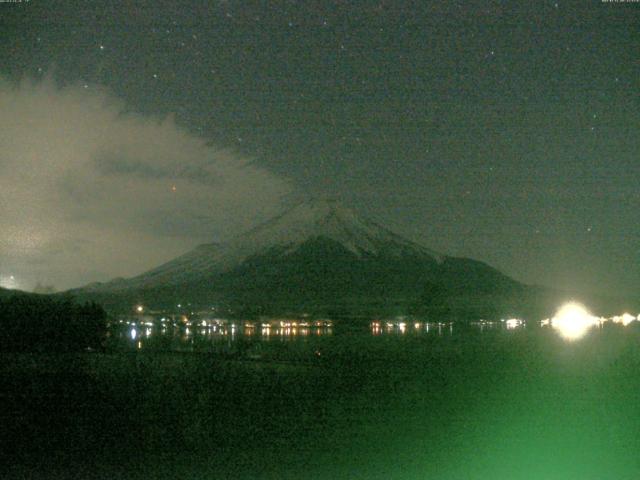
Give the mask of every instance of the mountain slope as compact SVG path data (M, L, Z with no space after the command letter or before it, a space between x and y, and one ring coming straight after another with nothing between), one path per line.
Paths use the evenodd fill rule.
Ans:
M142 301L151 304L166 306L189 302L198 305L224 303L243 307L252 306L257 311L296 309L307 311L346 305L356 306L390 304L435 306L445 298L508 295L521 289L521 285L484 263L441 255L417 243L410 241L334 202L322 201L301 203L267 222L225 243L202 245L184 255L131 279L121 279L103 284L92 284L76 293L98 299L106 304Z
M301 203L282 214L224 244L213 243L201 245L184 255L129 280L120 279L104 284L96 284L87 288L99 291L177 285L202 279L214 274L232 270L248 259L264 255L286 256L294 252L307 241L319 238L332 240L357 257L381 255L396 256L415 256L441 262L444 257L427 248L405 239L377 224L361 217L331 201Z

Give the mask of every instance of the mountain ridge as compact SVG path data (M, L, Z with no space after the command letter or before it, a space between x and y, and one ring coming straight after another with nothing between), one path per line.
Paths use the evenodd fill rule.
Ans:
M301 311L330 310L337 306L351 305L355 310L367 305L399 305L442 309L442 303L448 298L473 298L474 312L480 314L483 309L476 306L492 303L489 297L506 297L522 291L524 286L483 262L440 254L419 243L411 241L335 202L329 201L313 201L296 204L281 214L226 242L203 244L172 260L134 277L83 287L73 293L109 304L129 305L133 302L169 306L188 302L195 305L233 304L238 309L251 309L258 312L297 310Z
M224 243L207 243L199 245L192 250L155 268L129 279L118 278L105 283L95 283L82 288L92 290L117 289L128 288L133 285L149 287L162 284L177 284L185 281L185 275L196 276L227 271L239 265L248 258L265 253L275 248L283 248L282 254L291 253L303 243L312 238L323 237L335 240L357 255L376 254L392 246L396 253L412 252L431 257L437 262L442 262L446 257L424 246L406 239L372 221L361 217L351 210L343 207L334 201L323 200L316 202L303 202L243 233Z

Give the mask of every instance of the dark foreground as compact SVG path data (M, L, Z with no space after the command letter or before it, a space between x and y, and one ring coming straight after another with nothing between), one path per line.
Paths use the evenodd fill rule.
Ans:
M482 334L470 331L442 337L396 336L373 337L363 333L346 333L280 349L298 348L297 354L265 361L231 360L199 353L170 353L2 354L0 362L1 478L190 479L220 478L261 479L536 479L640 479L640 333L637 326L605 328L575 343L566 343L549 330L523 330Z

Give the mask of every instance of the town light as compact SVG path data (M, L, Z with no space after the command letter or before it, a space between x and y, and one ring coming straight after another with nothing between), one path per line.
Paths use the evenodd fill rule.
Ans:
M561 335L568 340L575 340L580 338L585 335L587 331L597 323L598 319L592 315L584 306L578 303L572 302L561 307L551 321L552 327L558 330Z

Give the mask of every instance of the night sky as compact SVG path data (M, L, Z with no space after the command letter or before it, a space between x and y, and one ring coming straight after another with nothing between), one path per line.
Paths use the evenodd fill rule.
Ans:
M330 196L394 230L444 253L483 260L523 282L617 294L640 290L640 3L582 1L316 2L57 2L33 0L0 4L0 285L29 289L40 283L61 289L142 272L201 243L222 240L279 211L285 205L308 196Z

